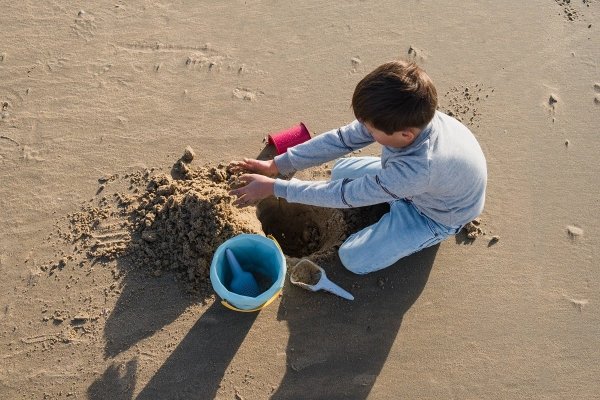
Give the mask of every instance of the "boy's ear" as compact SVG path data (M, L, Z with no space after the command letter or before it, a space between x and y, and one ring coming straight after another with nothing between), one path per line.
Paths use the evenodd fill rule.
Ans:
M414 139L415 135L412 131L407 129L408 130L403 130L401 133L402 137L403 137L406 139L410 140Z

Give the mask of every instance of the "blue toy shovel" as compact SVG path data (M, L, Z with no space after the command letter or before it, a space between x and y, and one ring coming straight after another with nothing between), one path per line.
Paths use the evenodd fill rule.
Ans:
M231 250L228 248L224 250L232 273L232 279L230 285L230 290L237 294L249 297L257 297L261 292L259 286L253 274L242 269L240 264Z

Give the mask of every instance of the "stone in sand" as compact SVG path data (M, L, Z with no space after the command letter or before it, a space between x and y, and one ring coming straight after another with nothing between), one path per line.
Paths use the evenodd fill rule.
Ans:
M567 230L568 232L571 237L579 236L583 235L584 232L582 228L575 226L569 225L571 226L567 226Z
M181 156L181 160L187 163L189 163L193 161L195 154L191 146L187 146L184 151L184 153L182 157Z

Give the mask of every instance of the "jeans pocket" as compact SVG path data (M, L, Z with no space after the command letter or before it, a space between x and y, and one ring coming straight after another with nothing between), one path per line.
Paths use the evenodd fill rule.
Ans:
M425 221L428 227L432 234L433 235L437 238L442 234L440 231L438 224L425 215L415 207L411 204L419 214Z

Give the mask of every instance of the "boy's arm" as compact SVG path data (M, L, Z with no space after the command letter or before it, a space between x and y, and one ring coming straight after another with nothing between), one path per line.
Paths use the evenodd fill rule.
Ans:
M276 179L274 185L274 196L282 197L290 202L332 208L346 208L367 206L401 199L423 193L428 187L429 177L427 169L417 165L410 165L404 162L393 162L376 175L369 175L354 179L342 179L330 181L322 181L316 182L293 179L289 181Z
M274 161L280 173L285 175L330 161L371 144L374 140L365 127L356 120L351 123L340 128L329 131L315 137L308 141L288 149L287 152L275 157Z

